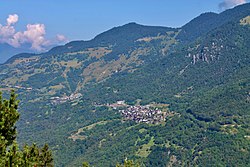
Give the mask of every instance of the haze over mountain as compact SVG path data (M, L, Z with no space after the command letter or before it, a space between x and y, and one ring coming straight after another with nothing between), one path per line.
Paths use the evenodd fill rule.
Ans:
M218 14L214 13L205 13L195 18L181 28L174 28L140 25L136 23L130 23L114 28L98 35L90 41L73 41L40 54L20 54L13 57L0 66L0 90L5 92L13 88L17 91L21 100L21 120L18 125L20 143L31 143L35 141L41 143L47 142L52 148L57 166L79 166L83 161L87 161L94 166L115 166L116 162L121 162L126 158L131 159L147 166L219 166L247 166L250 162L250 116L250 54L250 4L244 4ZM141 109L146 110L143 115Z
M8 44L1 44L0 42L0 64L3 64L4 63L9 59L14 56L18 54L25 53L37 53L35 54L41 53L41 52L33 50L31 50L29 45L23 45L22 47L16 48ZM55 47L55 45L51 46L49 48Z
M19 53L26 52L33 52L38 53L43 51L43 52L59 44L61 44L67 41L66 37L58 33L54 39L47 39L46 34L45 26L46 25L37 23L38 24L27 24L26 26L26 30L22 31L18 30L16 30L16 24L17 24L19 20L19 16L16 14L10 14L7 18L5 23L3 24L0 23L0 63L3 63L12 56Z
M0 60L0 64L1 64L7 61L8 59L17 54L20 53L28 52L28 50L24 49L17 49L7 44L0 44L0 56L1 54Z

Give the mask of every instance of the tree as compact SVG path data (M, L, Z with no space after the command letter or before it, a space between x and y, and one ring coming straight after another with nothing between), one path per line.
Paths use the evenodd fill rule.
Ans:
M141 166L137 163L136 163L132 160L126 160L125 159L124 164L117 164L116 167L139 167Z
M16 141L17 134L15 125L19 118L19 114L17 110L19 101L17 100L17 96L12 89L9 100L3 100L1 91L0 93L0 166L10 167L13 166L24 166L49 167L53 167L53 162L52 153L49 149L48 145L46 144L41 149L34 144L31 146L25 145L23 149L24 150L20 150Z
M5 140L7 146L10 146L16 138L16 128L15 124L19 118L19 114L17 110L18 105L19 101L16 100L17 95L13 92L15 91L11 91L10 99L8 100L3 100L2 98L2 94L0 91L0 135L2 140Z
M90 167L88 162L83 162L82 167Z

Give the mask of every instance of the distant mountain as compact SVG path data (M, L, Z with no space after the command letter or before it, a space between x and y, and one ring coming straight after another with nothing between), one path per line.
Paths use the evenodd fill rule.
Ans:
M20 54L13 57L4 64L0 65L0 90L5 91L13 88L17 90L21 103L21 120L18 125L19 141L31 143L37 141L41 143L48 142L55 155L56 166L79 166L84 161L89 161L92 166L112 166L126 158L135 160L145 166L247 166L250 162L250 134L249 130L250 120L250 59L249 55L250 47L250 4L245 4L218 14L214 13L204 13L180 28L170 28L139 25L135 23L130 23L107 31L98 35L90 41L74 41L62 46L55 47L48 52L40 54ZM132 110L128 112L129 117L133 117L133 112L142 117L140 123L126 119L120 114L126 109L127 105L133 106L137 109L147 107L152 110L159 109L165 112L166 121L159 124L146 124L148 116L154 113L140 114ZM118 111L120 106L123 111Z
M22 48L15 48L7 44L0 44L0 64L4 63L10 58L15 55L19 53L30 52L31 52L30 50Z

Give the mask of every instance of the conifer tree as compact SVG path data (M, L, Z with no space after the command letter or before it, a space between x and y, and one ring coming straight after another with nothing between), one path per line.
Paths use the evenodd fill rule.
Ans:
M11 91L10 100L3 100L1 91L0 93L0 166L9 167L25 166L30 167L53 167L53 162L52 153L49 149L49 147L46 143L41 150L35 143L31 146L25 145L23 149L24 150L20 150L16 141L17 133L15 124L19 118L19 114L17 110L19 101L17 100L17 96L14 91Z

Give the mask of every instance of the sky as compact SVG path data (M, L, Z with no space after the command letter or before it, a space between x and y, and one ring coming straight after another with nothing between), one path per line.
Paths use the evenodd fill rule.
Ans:
M218 13L234 6L248 2L248 0L70 0L0 0L0 43L7 43L17 48L30 43L30 49L37 51L42 51L52 46L65 43L74 40L90 40L100 33L117 26L121 26L130 22L135 22L139 24L146 25L173 27L180 27L194 18L205 12L214 12Z

